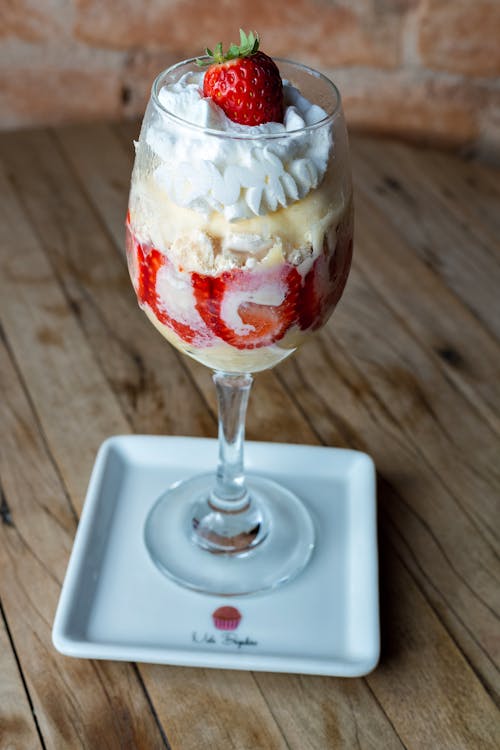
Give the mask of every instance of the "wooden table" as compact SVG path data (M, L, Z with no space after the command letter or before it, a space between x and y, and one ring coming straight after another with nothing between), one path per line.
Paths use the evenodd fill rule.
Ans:
M344 298L326 329L278 369L258 376L249 409L247 435L251 439L354 447L371 453L378 469L382 658L375 672L359 680L85 661L63 657L51 645L52 622L97 446L109 435L135 432L200 436L215 435L215 400L209 371L177 353L159 337L135 303L124 262L123 224L136 125L100 125L8 134L0 136L1 180L0 223L1 414L0 633L0 748L126 748L312 750L335 748L483 749L499 747L500 569L498 564L500 465L500 252L500 179L494 169L437 152L359 136L352 139L357 216L354 266Z

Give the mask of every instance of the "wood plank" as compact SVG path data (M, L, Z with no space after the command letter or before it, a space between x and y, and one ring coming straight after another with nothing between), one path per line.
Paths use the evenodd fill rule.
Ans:
M392 413L392 398L379 399L372 391L372 383L360 367L353 366L340 342L328 330L307 344L297 357L280 367L280 374L325 444L335 443L338 429L347 445L369 452L373 456L382 480L379 487L379 503L381 524L389 524L390 537L396 547L403 547L405 560L448 629L493 694L498 690L498 656L495 637L499 617L489 608L495 606L498 589L498 561L493 547L478 534L477 527L459 505L432 466L422 458L417 444L401 431L400 419ZM419 416L425 423L426 412L423 408Z
M412 150L415 167L433 182L447 208L459 218L465 218L468 224L489 244L497 244L500 233L500 213L498 209L500 201L500 169L474 160L460 159L448 153L434 149L421 148Z
M376 205L382 210L388 222L394 226L423 261L465 302L486 328L500 338L500 308L498 304L498 289L500 285L500 264L498 254L498 244L485 243L476 233L473 226L451 213L434 185L433 181L415 167L415 157L395 143L386 141L380 142L376 149L360 138L352 152L353 169L357 185L362 185Z
M427 191L430 201L437 201L437 205L445 211L444 227L453 220L460 226L465 224L470 235L478 239L486 252L499 262L500 245L498 231L500 220L498 213L498 202L500 198L500 169L426 147L416 147L399 141L381 140L367 136L356 138L354 151L364 153L368 150L372 155L372 159L393 166L400 172L406 172L408 181L414 185L416 192ZM386 180L385 187L398 190L395 185Z
M134 150L132 140L126 143L118 137L111 125L100 123L67 127L53 132L54 136L62 146L67 161L71 164L78 179L95 204L106 207L103 219L117 246L124 252L124 228Z
M434 747L454 749L475 747L494 748L497 712L485 695L480 682L472 678L460 655L448 635L424 601L405 568L394 554L387 536L382 534L381 573L383 592L383 625L384 645L381 663L365 680L389 716L391 723L379 724L365 714L363 696L359 689L360 682L298 676L268 675L259 676L262 686L270 696L270 703L277 720L295 728L289 746L295 750L312 750L316 748L391 747L421 748ZM335 715L336 698L339 691L351 703L351 712ZM482 717L479 721L475 710L471 708L469 698L480 705L479 712ZM456 719L457 699L460 703L460 719ZM400 739L393 734L395 728Z
M24 377L56 465L60 467L73 502L80 509L80 490L88 480L91 464L86 457L93 457L103 435L129 432L130 426L97 364L80 325L86 318L88 304L93 304L87 290L106 290L100 275L87 274L78 302L78 316L74 314L73 300L64 297L55 274L62 271L61 283L72 278L73 262L62 256L52 270L5 178L2 187L4 195L0 216L2 258L0 288L0 314L9 343ZM23 563L19 546L11 552L17 571L22 562L23 576L31 575L35 592L30 591L31 596L43 597L44 620L30 618L39 634L37 655L24 659L26 673L37 689L36 694L44 720L41 732L57 745L58 732L79 733L81 743L88 747L126 747L131 729L136 726L129 716L127 707L135 677L128 666L68 660L58 656L50 644L49 629L58 595L59 581L35 580L31 556ZM251 673L244 673L239 682L239 731L260 738L260 746L266 747L267 737L280 737L271 711L260 702L258 720L244 708L259 703L260 692ZM218 704L218 684L199 673L191 695L191 704ZM192 425L200 412L207 413L206 406L185 378L176 389L177 396L185 390L191 403L198 401L197 411L191 413ZM31 613L32 604L11 596L6 611L14 613L19 633L22 625L22 612ZM109 264L107 279L120 278L124 266L113 248L108 254ZM154 392L145 391L157 417L167 417L170 406L156 401ZM172 706L163 702L158 714L164 728L168 732ZM227 729L218 724L214 729L217 747L227 747ZM111 342L110 327L97 315L103 329L95 340ZM128 286L120 281L113 286L124 296L119 306L124 309L129 296ZM68 555L50 536L44 535L44 541L66 560ZM150 716L148 707L136 707L134 715L137 723ZM64 702L57 703L56 695L63 690L57 670L68 683ZM130 741L129 746L155 747L162 737L141 742ZM71 223L64 227L67 247L80 240L72 236ZM22 640L33 649L33 637L29 630L22 632ZM164 668L164 690L175 670ZM98 671L98 681L107 687L93 686L91 670ZM42 209L39 230L49 227ZM125 745L114 744L114 731L125 740ZM9 501L15 487L13 479L6 490ZM48 214L53 209L51 193L45 204ZM17 240L15 257L10 252L12 236ZM192 736L190 723L183 728L187 738ZM50 493L50 497L61 498L61 488ZM26 478L36 486L36 479L29 471ZM74 463L73 456L84 457L79 466ZM147 669L143 674L144 683L149 691ZM112 709L113 722L106 718L106 711ZM57 311L57 326L49 317ZM104 740L100 733L109 732L110 738ZM34 182L30 187L36 192L40 186ZM88 718L87 711L94 716L94 725ZM105 674L114 674L110 683ZM48 332L40 336L41 327ZM74 232L81 230L77 222ZM13 463L17 472L22 470Z
M474 679L466 665L464 666L453 649L448 653L445 660L438 661L438 664L443 667L443 675L448 668L448 657L451 659L459 678L458 684L463 685L471 680L475 685L475 689L472 691L474 707L479 700L479 713L484 720L484 724L486 728L483 733L483 738L487 743L492 736L488 734L491 723L492 714L490 704L484 701L484 694L478 687L477 681L474 683ZM403 612L396 613L396 623L399 623L402 632L406 632L407 628L411 633L415 627L418 627L419 614L421 605L418 601L418 597L413 597L413 593ZM445 721L441 724L443 718L442 714L431 716L429 732L432 730L433 738L443 738L443 746L449 746L449 741L450 735L445 711ZM422 688L417 689L412 682L410 686L414 688L411 694L415 701L413 704L410 700L405 706L406 711L414 710L415 715L418 715L419 711L415 710L415 706L423 708L425 696L423 692L423 687L424 681L420 680ZM292 742L297 742L300 735L293 725L293 718L295 713L291 707L281 718L284 725L289 724L287 741L292 746ZM343 727L341 735L346 738L352 736L352 732L349 734L345 728L348 724L348 713L345 701L338 710L334 718L335 726ZM444 629L437 623L431 620L431 623L426 625L425 634L427 638L434 638L437 640L445 633ZM335 429L333 425L331 411L330 409L330 414L326 413L326 417L321 413L321 426L329 429L329 434L333 439L335 436ZM340 425L343 430L347 440L350 442L356 440L356 431L352 429L348 420L342 420ZM403 695L407 685L407 680L411 680L411 676L404 672L399 672L398 677L402 682L402 689ZM415 719L408 733L411 740L414 741L416 747L415 733L419 730ZM388 705L392 702L391 714L395 712L395 708L398 704L399 696L390 695L390 700L387 701ZM436 694L437 698L437 702L440 702L440 693L446 688L438 685ZM275 693L273 697L279 702L281 700L284 704L283 696ZM359 395L354 387L349 395L353 398ZM387 568L392 571L397 562L391 559L391 565ZM457 730L459 736L463 734L464 729L460 726ZM330 379L329 388L329 396L331 401L331 389L333 384ZM308 429L312 426L317 429L316 421L311 420L311 424ZM412 536L410 532L408 547L411 548ZM390 680L383 686L388 690L390 687ZM196 707L202 707L203 703L200 695L200 701ZM188 733L184 730L185 733L183 737L187 742ZM465 738L475 737L475 735L465 734ZM373 440L377 439L376 433L372 433ZM243 708L241 704L238 707L238 714ZM301 724L303 737L305 731L303 724ZM270 697L266 692L266 699L270 702ZM445 706L449 709L449 699ZM373 412L378 416L376 408ZM194 711L194 715L198 715L198 711ZM386 721L384 718L383 725L386 726ZM380 441L380 432L378 432L378 438ZM405 589L408 584L404 581ZM327 345L332 346L329 340ZM372 707L373 711L373 703L369 702ZM375 398L375 406L378 402ZM417 590L413 585L413 591ZM428 608L424 602L427 612ZM303 356L299 355L298 360ZM400 725L397 729L401 730ZM438 493L438 502L440 497ZM401 498L398 499L401 504ZM480 694L483 698L479 698ZM444 745L446 741L448 745ZM349 746L346 741L346 746ZM328 737L332 736L327 734Z
M477 528L482 537L493 545L498 541L499 530L496 522L499 510L500 466L496 458L500 444L500 437L488 426L477 412L464 400L435 364L434 358L421 347L401 321L395 318L355 265L349 284L349 292L345 297L342 312L327 330L335 333L330 342L340 341L343 349L368 381L373 392L397 422L402 437L412 443L421 456L438 475Z
M435 363L442 369L446 376L496 432L500 432L500 345L441 281L437 275L416 257L402 238L375 207L360 181L357 185L356 206L357 213L355 262L367 283L376 289L379 295L407 329L415 336L426 351L434 356ZM436 314L436 304L439 299L439 314Z
M289 743L293 743L293 740L297 738L297 734L293 734L291 738L287 736L287 739ZM332 434L331 431L331 422L327 419L328 424L330 428L330 438ZM263 678L259 675L257 678L260 682ZM266 693L266 697L270 700L271 700L270 696ZM103 214L105 213L105 206L101 209L103 210ZM264 399L262 399L262 403L266 403ZM104 219L105 221L104 216L103 216L103 221ZM331 413L330 416L331 418ZM290 719L290 714L289 717Z
M390 651L379 667L366 680L376 693L395 725L405 746L412 749L439 748L443 750L469 750L475 748L494 750L498 745L499 718L497 709L485 693L480 682L470 675L465 660L429 608L422 605L425 600L412 584L411 578L403 566L390 564L390 568L382 567L381 573L384 578L384 597L391 602L392 611L405 612L404 616L396 616L390 624Z
M254 750L258 748L273 750L285 750L289 746L277 722L262 722L262 717L270 713L267 703L258 688L248 692L247 686L251 680L255 686L251 673L227 670L182 668L170 668L165 680L165 668L157 665L141 665L141 670L146 678L156 707L160 716L168 717L168 735L172 750L197 750L201 748L232 748L239 750Z
M0 186L2 198L0 237L2 256L2 272L0 281L2 321L17 360L22 363L23 371L39 376L44 393L41 398L34 392L34 404L41 417L45 417L52 428L47 434L48 445L65 443L64 462L58 467L79 509L83 501L89 474L98 445L110 434L119 433L124 427L118 402L110 395L109 409L105 419L99 407L99 395L105 387L105 380L81 334L76 317L54 279L51 269L26 221L22 208L15 199L6 178L2 176ZM68 438L74 430L88 432L88 444L84 453ZM50 372L73 372L73 382L61 378L57 388ZM58 422L49 418L55 414L65 417ZM16 252L12 252L12 237L16 238Z
M315 437L311 429L303 421L294 402L271 373L262 373L257 379L250 405L247 431L250 438L297 441L314 441ZM111 140L107 138L100 143L100 129L77 130L65 131L56 135L61 141L66 155L101 214L101 219L115 239L118 235L116 222L123 219L116 219L116 212L107 210L106 196L110 192L98 185L98 175L103 186L109 178L107 171L100 166L106 162L101 156L103 145L109 155L113 151L116 159L123 159L122 144L115 144L114 149ZM211 407L215 411L214 391L209 371L193 362L190 367L192 375ZM385 720L382 713L361 683L356 692L363 703L372 724L384 726ZM148 677L148 684L160 713L165 699L173 703L170 690L163 685L156 694ZM335 714L341 723L345 711L344 702L336 695L337 711L330 707L330 713ZM204 715L204 706L199 704L196 711L196 715ZM80 138L88 142L84 147L79 147L76 132ZM185 681L187 675L197 679L189 670L181 672ZM288 732L287 741L293 744L295 735ZM282 722L282 729L286 732L287 722ZM116 174L120 168L112 167L112 173ZM142 670L149 674L149 668L143 665ZM183 742L190 741L183 734ZM179 721L179 732L184 722ZM395 736L390 728L387 734ZM261 677L255 676L260 683Z
M456 575L428 523L410 507L409 503L425 495L439 507L443 498L432 477L421 477L418 463L414 464L410 456L401 457L395 449L398 445L386 429L395 427L391 419L388 426L377 410L368 388L364 388L354 373L340 363L342 352L336 349L339 377L329 378L318 347L301 367L301 355L281 368L289 387L293 387L313 423L326 441L336 440L335 423L343 435L337 442L370 450L381 474L386 473L405 493L404 497L381 477L379 484L379 515L382 532L380 537L382 634L383 642L381 664L367 679L406 747L495 747L498 713L483 691L482 682L491 694L498 699L498 670L492 663L489 654L477 645L475 632L468 629L447 598L457 587ZM464 728L454 729L455 688L459 700L470 694L468 685L474 683L474 696L482 705L486 721L484 730L476 725L474 709L469 716L473 733ZM429 608L421 618L422 597L392 551L394 545L437 612L429 620ZM457 645L471 661L480 678L458 674L466 668ZM419 667L410 669L407 660L408 643L419 643L411 657ZM449 658L451 645L460 666L450 669ZM488 638L493 650L497 627L494 619ZM432 682L433 710L429 710L429 686ZM442 625L456 637L454 645ZM473 735L477 731L484 734L481 738Z
M51 747L121 747L123 737L156 748L164 747L164 743L142 688L130 666L122 664L105 667L93 663L67 659L57 654L51 644L51 626L62 580L76 526L75 515L37 424L37 416L29 404L7 350L2 343L0 366L3 398L0 403L2 446L0 470L5 497L13 523L1 525L0 564L2 571L0 595L11 626L20 662L46 744ZM94 437L88 423L93 422L97 435L102 424L98 410L92 411L93 404L91 387L84 418L81 409L87 386L99 387L91 373L96 369L60 292L51 280L50 270L4 178L0 173L1 204L0 209L0 317L8 340L25 373L39 379L45 386L43 414L59 413L61 435L71 455L73 446L68 444L71 429ZM71 363L73 346L79 348L83 369L77 368L73 385L81 391L66 392L65 376ZM86 446L81 445L80 466L72 466L77 474L71 483L77 496L83 484L81 472L86 470ZM47 337L38 336L40 330L57 330L57 344L47 346ZM47 318L55 308L59 311L59 328L47 329ZM12 236L16 236L16 255L11 252ZM108 424L113 424L111 400ZM86 383L81 382L81 371L86 373Z
M439 291L440 295L444 294L446 304L451 305L453 314L458 317L458 328L468 334L465 338L475 339L479 336L479 342L489 355L488 364L489 369L474 371L470 374L468 383L470 392L477 382L486 387L488 382L496 371L495 366L498 361L498 348L475 320L462 306L450 292L446 298L446 289L436 276L418 259L410 259L408 278L413 278L417 273L424 276L424 281L430 288L426 293L425 300L429 308L435 299L434 295ZM374 212L369 215L370 222L367 227L367 204L365 199L364 214L360 217L361 229L365 247L369 237L373 235L374 241L370 247L372 255L367 261L375 261L375 246L381 263L382 271L376 279L382 278L383 272L403 265L406 269L407 259L402 263L397 260L397 252L401 251L402 243L399 239L399 246L393 252L391 242L398 239L396 232L384 235L380 232L388 225L379 214L374 233L372 228ZM455 341L458 335L457 329L450 325L446 325L447 316L443 325L443 341ZM418 329L422 335L431 316L430 308L419 323ZM401 291L398 300L401 308L404 300L411 289L407 283ZM494 384L490 401L493 407L497 400L498 389ZM380 247L390 246L391 253L389 259L385 259L385 252L380 254ZM493 408L485 410L493 420ZM381 288L382 295L386 299L387 288ZM121 126L121 130L130 130L130 125ZM368 267L368 262L365 262L363 268ZM401 282L401 274L397 280ZM417 310L416 299L414 305ZM361 255L363 261L364 251ZM402 318L403 313L399 310Z
M270 430L274 430L275 435L279 425L290 424L290 418L286 418L287 413L290 409L290 403L285 394L281 393L280 397L276 398L276 393L270 398L257 398L255 411L257 421L261 428L266 425L266 419ZM172 701L165 702L164 696L169 695L168 686L170 681L163 681L157 691L151 683L148 666L142 666L141 670L158 712L165 726L170 727L173 720L171 716L172 708ZM211 703L222 700L214 690L203 691L205 690L191 691L191 701L190 705L194 715L200 715L208 693ZM26 186L23 196L28 200L30 191L33 191L36 184L36 174L28 170L24 175ZM367 705L371 705L371 711L370 715L376 723L383 723L383 714L372 699L365 698ZM189 740L190 735L185 724L181 723L179 730L184 726L181 747ZM245 687L247 695L245 702L249 700L248 680L251 678L246 674L240 681ZM305 429L297 423L295 427L296 439L300 439L299 429ZM200 679L199 673L195 672L193 678L198 686ZM266 730L272 737L275 732L270 725ZM345 711L341 702L337 710L341 714ZM84 317L83 303L80 307L80 316ZM66 196L71 189L68 185L64 192ZM262 746L275 746L266 744L267 738ZM169 673L175 676L176 672L174 670ZM239 731L246 731L244 725ZM213 676L209 684L213 684ZM161 407L160 412L166 407ZM22 150L26 153L26 147ZM66 266L70 265L66 260ZM204 372L205 368L199 368ZM359 692L363 692L362 686Z
M145 696L130 666L124 664L104 665L65 658L56 653L51 644L51 625L75 525L70 532L65 529L65 520L60 511L60 505L65 502L64 492L36 426L36 417L31 413L6 350L2 345L0 361L2 390L6 397L2 402L0 416L3 440L0 468L13 525L1 527L0 564L2 570L1 595L12 629L20 662L46 747L121 747L125 737L132 744L160 748L164 745ZM67 517L74 517L68 508Z
M41 741L36 726L34 718L11 643L4 619L0 610L0 748L4 749L20 747L26 750L34 750L42 747Z
M138 308L124 263L117 263L115 245L107 236L99 219L79 189L53 138L48 133L14 133L0 140L0 153L8 167L42 245L73 309L77 310L80 324L103 374L111 384L118 401L128 417L134 415L136 431L152 433L205 435L213 426L213 418L208 414L203 400L192 387L184 359L160 337ZM176 394L175 409L160 410L161 405L168 402L170 394Z
M317 750L321 748L330 748L350 750L355 747L391 750L400 750L405 747L383 711L374 709L374 695L367 685L366 680L347 680L314 676L271 674L257 675L257 679L270 704L276 718L284 730L290 750ZM340 712L339 704L345 707Z
M308 425L301 420L300 426L290 415L298 414L296 406L271 373L262 373L257 379L250 407L248 423L248 433L250 437L280 440L314 441L315 437ZM103 186L109 178L107 170L102 168L101 150L104 146L108 154L113 150L112 141L106 137L101 144L99 128L58 132L66 155L95 204L111 234L116 237L116 212L107 210L106 197L108 191L98 185L98 175ZM387 735L387 746L400 746L382 711L377 707L363 683L359 682L353 693L364 707L368 725L362 728L343 718L352 711L340 694L335 695L335 701L329 700L329 712L333 720L337 721L345 728L347 744L352 733L346 730L355 728L361 736L374 725ZM208 370L193 363L191 373L214 411L214 391ZM150 668L144 665L141 669L148 674L148 684L160 713L165 699L170 705L174 705L173 697L178 691L177 683L171 688L162 684L157 693L151 685ZM303 727L301 732L287 730L290 721L283 720L281 725L290 746L299 747L302 743L305 730L310 733L308 721ZM198 679L190 670L182 670L182 681ZM122 146L114 144L115 159L123 159ZM203 704L197 704L196 715L202 716L206 714ZM185 709L178 723L178 732L183 731ZM87 143L82 147L78 146L77 133L79 139L85 139ZM184 744L190 741L185 735L178 734ZM169 738L175 743L175 732L172 737L172 717ZM246 739L240 738L238 746L246 746ZM330 733L323 736L324 742L329 742ZM263 679L260 675L255 676L260 685ZM294 691L289 689L285 695L292 696ZM113 166L112 173L116 175L118 168ZM321 724L317 731L321 736L322 728ZM158 672L153 668L152 672L155 676ZM278 701L276 690L272 691ZM222 706L216 713L222 712Z
M457 223L465 222L472 234L479 238L484 245L494 250L498 259L500 220L498 206L500 198L500 172L498 168L429 147L418 147L400 142L391 142L383 141L382 152L389 157L391 162L395 160L412 164L408 174L418 174L418 179L439 201L450 217L454 217ZM369 136L362 136L358 140L375 154L379 151L380 140Z

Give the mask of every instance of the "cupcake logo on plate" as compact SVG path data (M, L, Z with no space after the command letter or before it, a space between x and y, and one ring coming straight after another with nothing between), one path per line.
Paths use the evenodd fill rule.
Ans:
M242 618L241 614L237 608L230 606L221 606L212 613L212 617L214 625L218 630L231 631L237 629Z
M258 646L258 641L248 635L244 635L236 632L243 618L242 614L236 607L225 605L219 607L212 612L210 617L215 630L208 629L204 632L197 631L193 631L191 635L191 641L203 647L215 647L219 646L238 649L239 650Z

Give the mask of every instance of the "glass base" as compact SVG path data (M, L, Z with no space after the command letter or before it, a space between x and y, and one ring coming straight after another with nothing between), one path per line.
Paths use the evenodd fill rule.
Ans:
M313 522L302 502L290 491L269 479L251 475L247 477L247 484L251 498L265 513L268 531L264 539L257 545L243 552L224 553L217 549L209 550L193 541L193 521L195 510L204 499L209 496L214 484L214 474L203 474L173 485L157 501L147 518L144 531L145 543L151 558L160 571L181 585L194 590L212 595L231 596L251 594L273 589L295 578L306 566L312 554L315 536Z

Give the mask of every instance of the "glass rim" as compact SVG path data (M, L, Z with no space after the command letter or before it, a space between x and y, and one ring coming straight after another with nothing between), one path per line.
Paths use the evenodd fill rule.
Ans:
M324 74L304 64L284 58L272 58L278 64L287 64L301 70L314 77L323 81L330 89L334 97L334 105L332 111L316 123L292 130L276 133L236 133L218 130L194 123L175 114L165 107L159 100L159 94L164 78L178 68L194 63L198 60L209 60L207 54L196 57L185 59L161 71L154 80L151 89L151 98L157 108L167 115L173 122L198 132L225 139L236 140L263 140L282 139L294 135L314 131L332 123L341 113L341 96L338 87Z

